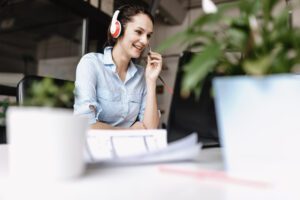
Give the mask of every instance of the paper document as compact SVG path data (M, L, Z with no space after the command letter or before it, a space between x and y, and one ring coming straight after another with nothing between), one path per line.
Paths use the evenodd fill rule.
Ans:
M138 163L168 162L177 161L190 160L197 157L201 148L201 144L197 144L197 134L192 134L182 139L167 145L167 135L166 130L160 129L162 130L89 130L87 134L87 144L86 159L88 163L97 163L101 162L112 163Z

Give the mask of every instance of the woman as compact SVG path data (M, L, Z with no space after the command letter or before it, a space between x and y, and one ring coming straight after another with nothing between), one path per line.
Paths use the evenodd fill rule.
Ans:
M120 8L114 14L111 25L108 31L108 45L104 50L104 54L96 53L90 53L83 56L78 65L76 73L74 113L78 115L84 115L88 117L92 128L97 129L153 129L158 127L159 119L156 96L156 82L162 67L162 58L160 54L150 51L147 58L147 64L146 68L134 64L133 59L139 58L144 50L149 49L149 41L153 31L153 19L150 13L142 7L126 5Z

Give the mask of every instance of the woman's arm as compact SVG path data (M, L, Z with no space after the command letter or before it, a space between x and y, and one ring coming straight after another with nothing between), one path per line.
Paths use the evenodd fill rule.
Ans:
M159 120L157 103L156 94L156 85L155 81L154 83L149 81L148 83L147 81L147 91L146 100L146 104L143 121L145 128L150 129L154 129L158 128Z
M156 81L158 77L162 67L162 56L159 54L154 52L150 52L148 56L148 61L145 73L147 91L146 100L146 105L144 115L143 123L146 129L154 129L158 128L159 122L159 118L157 102L156 93Z
M97 121L97 122L91 125L90 128L93 129L122 129L120 128L111 126L111 125L101 122Z
M129 128L119 127L115 127L105 123L97 121L97 122L91 125L90 128L93 129L108 129L112 130L113 129L117 130L124 129L145 129L144 124L141 122L136 122Z

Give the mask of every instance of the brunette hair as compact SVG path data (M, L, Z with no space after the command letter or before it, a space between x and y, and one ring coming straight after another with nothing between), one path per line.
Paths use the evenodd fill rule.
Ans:
M120 12L117 19L120 21L122 29L120 36L117 38L113 38L110 32L110 25L107 31L107 40L104 46L104 47L109 46L113 46L115 45L118 38L122 37L123 34L126 28L126 25L127 23L132 21L132 17L133 17L138 14L144 14L148 16L154 25L154 19L150 12L146 9L146 7L138 5L131 5L127 4L118 8L117 10L121 11Z

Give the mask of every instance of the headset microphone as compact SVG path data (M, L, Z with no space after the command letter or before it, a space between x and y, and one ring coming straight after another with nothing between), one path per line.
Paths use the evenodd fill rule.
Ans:
M121 33L122 29L120 21L117 20L119 19L117 19L120 12L119 10L116 10L113 15L110 28L110 32L113 38L115 38L115 39L119 37Z

